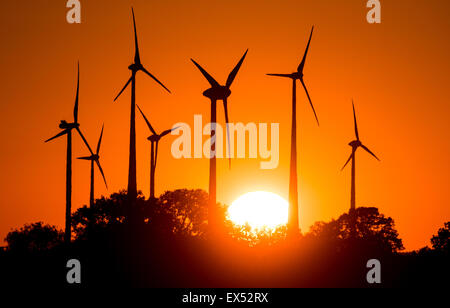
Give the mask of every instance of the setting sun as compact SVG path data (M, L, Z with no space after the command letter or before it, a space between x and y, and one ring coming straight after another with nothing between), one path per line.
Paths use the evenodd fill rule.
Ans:
M244 225L248 223L253 229L260 229L266 227L273 229L280 225L286 224L288 220L288 202L284 199L276 194L270 192L258 191L244 194L232 203L228 210L229 219L238 225Z

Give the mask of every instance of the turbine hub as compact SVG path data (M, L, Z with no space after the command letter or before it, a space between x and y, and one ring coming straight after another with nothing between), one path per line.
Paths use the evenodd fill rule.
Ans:
M214 87L207 90L203 92L203 94L204 96L209 98L212 100L223 100L227 98L231 95L231 91L228 87L224 86L219 86L221 87Z
M356 140L355 140L351 142L350 141L349 145L354 148L357 148L361 146L362 144L360 141Z
M68 123L67 121L63 120L62 120L59 126L59 128L64 129L75 129L79 127L80 126L79 123Z
M303 77L303 73L301 72L296 72L292 73L292 78L297 79L301 79Z
M147 138L147 139L152 142L156 142L159 141L160 137L157 135L153 135Z
M128 67L131 71L136 72L140 70L141 68L142 70L142 66L143 65L134 63L130 65L128 66L130 67Z

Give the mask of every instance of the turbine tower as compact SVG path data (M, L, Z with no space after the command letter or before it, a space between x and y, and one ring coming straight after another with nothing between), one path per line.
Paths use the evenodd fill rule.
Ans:
M287 74L268 74L266 75L279 77L292 79L292 117L291 140L290 174L289 183L289 207L288 230L289 234L294 236L299 233L298 202L298 187L297 164L297 135L296 96L296 80L300 81L305 91L316 120L319 126L319 121L315 110L308 91L303 78L303 72L314 28L313 26L312 28L305 52L302 60L295 73Z
M341 170L342 172L345 168L351 160L352 161L351 178L351 204L350 208L351 226L351 231L353 235L355 231L355 219L354 215L356 207L356 152L358 148L362 148L379 161L380 161L378 157L368 148L361 143L358 130L355 108L352 100L354 123L354 127L356 140L349 143L352 148L351 154L349 158Z
M136 98L136 76L137 72L142 71L163 87L167 91L170 93L170 90L146 69L141 62L138 43L136 26L135 17L133 8L132 7L133 24L134 28L135 50L134 62L128 67L131 72L131 76L114 100L115 102L131 82L131 103L130 126L129 160L128 187L128 200L132 202L136 200L137 194L136 165L136 135L135 120Z
M90 173L90 203L89 203L91 208L94 204L94 161L97 166L103 178L106 188L108 189L107 181L102 168L100 162L99 163L100 156L99 156L102 139L104 127L103 125L102 128L101 132L97 146L96 153L90 156L84 157L79 157L78 159L82 160L86 160L91 162Z
M76 94L74 112L74 122L69 124L66 120L61 120L59 127L62 131L53 137L45 141L46 143L62 136L67 135L67 147L66 170L66 202L65 225L65 234L64 239L66 244L70 244L71 240L71 204L72 182L72 130L75 129L78 133L89 150L92 155L93 155L92 151L80 129L80 125L78 122L78 113L79 91L79 63L78 66L77 87Z
M203 92L204 96L210 99L211 103L211 138L210 161L209 186L209 197L208 220L209 225L211 230L218 227L220 222L218 220L216 204L216 144L215 146L216 138L215 134L217 118L217 101L222 100L223 102L225 113L225 119L227 127L228 152L231 159L229 134L228 125L229 121L228 112L228 98L231 94L230 88L246 56L248 52L248 48L238 63L234 68L229 75L225 86L220 85L212 76L195 61L192 58L191 60L207 80L212 87Z
M168 129L160 134L157 134L156 132L139 106L137 105L138 108L147 125L152 133L152 134L148 139L151 143L151 148L150 171L150 200L155 200L155 177L156 167L158 155L158 149L159 141L164 137L179 128Z

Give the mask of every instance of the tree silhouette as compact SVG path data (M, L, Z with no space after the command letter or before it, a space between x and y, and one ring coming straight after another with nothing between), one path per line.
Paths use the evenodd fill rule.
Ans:
M181 189L165 192L159 199L147 200L140 194L137 200L138 226L134 229L129 229L128 209L129 201L126 190L95 200L93 207L82 207L73 214L74 231L77 237L70 247L70 252L81 259L88 274L84 281L88 286L105 285L149 286L153 287L206 286L224 286L228 285L274 287L335 286L365 286L365 265L368 259L380 257L384 265L384 286L395 286L428 284L448 276L449 271L447 254L441 251L448 251L450 222L445 223L432 240L434 250L427 248L420 251L400 254L394 253L403 248L392 219L383 215L375 208L359 208L330 222L317 222L306 236L294 239L287 237L287 226L271 229L254 230L249 226L238 226L226 219L227 207L219 204L220 216L224 228L223 239L215 233L211 237L207 227L208 195L206 191ZM9 233L6 239L8 246L7 250L0 254L1 281L18 283L35 278L37 283L52 285L57 284L67 258L64 242L64 233L56 228L39 222L27 225ZM356 232L350 232L351 221L356 221Z
M159 197L156 203L156 208L152 210L149 219L152 224L152 216L155 220L157 214L159 219L163 217L167 220L169 220L174 234L194 236L200 237L204 236L207 231L208 223L208 204L209 196L207 192L199 189L194 190L181 189L173 191L168 191Z
M327 223L323 222L316 222L310 229L308 236L331 241L340 242L350 240L359 240L360 243L364 242L373 246L381 250L386 250L392 252L396 252L404 249L402 241L399 237L399 235L395 228L395 224L393 219L380 214L378 209L374 207L360 207L350 213L346 213L342 215L337 219ZM355 222L355 233L353 236L351 228L353 218Z
M449 253L450 251L450 222L446 222L444 225L444 228L440 228L437 235L434 235L431 240L432 245L433 249L440 252Z
M195 190L181 189L173 191L167 191L157 199L146 200L140 191L135 204L137 211L138 220L147 229L162 234L170 234L199 237L203 237L207 231L208 221L208 193L200 189ZM73 228L76 238L80 240L87 239L93 234L112 231L115 228L127 222L129 201L126 190L115 193L108 197L103 197L95 201L92 207L84 206L78 209L72 216Z
M129 211L129 200L126 189L119 192L111 194L110 197L106 197L102 196L100 199L96 199L92 207L84 206L80 208L72 215L72 226L77 239L85 239L93 232L98 233L115 227L124 223L128 217ZM138 192L138 196L136 201L136 205L142 213L143 204L145 203L144 198L141 192Z
M8 233L5 240L8 244L8 251L19 253L33 253L46 251L64 242L64 232L58 229L54 226L49 225L42 222L36 222L38 223L27 224L20 228Z

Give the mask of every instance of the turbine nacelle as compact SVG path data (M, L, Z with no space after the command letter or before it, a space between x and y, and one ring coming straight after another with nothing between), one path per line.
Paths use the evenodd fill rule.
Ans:
M140 63L134 63L130 65L129 65L128 69L132 71L132 72L136 72L143 69L143 65Z
M147 139L152 142L158 142L161 138L161 136L159 135L153 135L147 138Z
M67 121L63 120L62 119L59 125L59 128L64 129L76 129L80 127L80 124L78 123L68 123Z
M302 79L304 75L303 72L296 72L292 73L292 78L297 80L301 80Z
M203 95L206 97L211 99L212 100L222 100L226 99L231 95L231 91L228 87L224 86L217 86L219 87L214 87L210 88L203 92Z
M349 146L350 146L355 149L361 146L362 146L362 145L361 141L357 140L355 140L351 142L350 141Z

